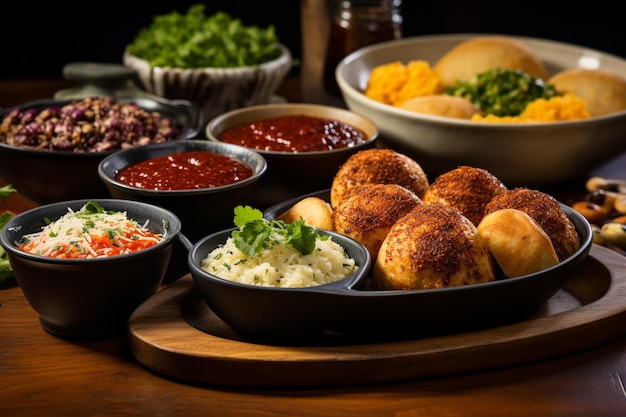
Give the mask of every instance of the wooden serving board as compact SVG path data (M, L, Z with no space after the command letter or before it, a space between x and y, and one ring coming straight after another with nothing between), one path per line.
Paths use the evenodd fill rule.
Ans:
M306 388L370 384L449 375L466 372L481 371L536 361L574 353L610 341L626 332L626 257L610 250L593 244L590 254L579 269L536 315L524 321L489 329L432 337L385 340L358 340L339 335L322 335L311 341L282 345L259 344L243 340L212 312L197 293L190 275L183 277L145 302L134 312L129 321L130 351L143 366L159 374L195 383L242 387L271 388L295 387Z

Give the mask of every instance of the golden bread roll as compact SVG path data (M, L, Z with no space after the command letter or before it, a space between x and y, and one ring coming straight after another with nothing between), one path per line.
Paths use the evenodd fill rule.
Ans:
M358 188L340 203L333 211L333 219L334 229L338 232L351 237L364 245L370 253L374 261L381 245L387 234L395 222L422 202L415 193L397 184L367 184Z
M571 93L586 102L588 112L592 116L600 116L624 110L626 110L626 77L620 74L600 69L595 70L576 68L561 71L548 80L560 94Z
M442 94L440 95L431 95L412 98L398 105L397 107L407 110L419 113L448 117L463 119L470 119L476 114L481 114L480 109L473 103L469 100L461 97L451 96Z
M538 224L525 212L515 209L502 209L492 212L484 217L477 227L478 232L489 249L506 277L512 278L534 273L558 264L559 260L554 248L548 236Z
M429 185L428 178L419 164L407 156L390 149L372 148L357 152L348 158L345 163L340 166L332 182L330 193L330 204L334 208L355 189L361 185L378 183L383 184L398 184L415 193L421 199Z
M373 267L372 278L373 287L379 289L400 289L407 290L440 288L473 284L494 281L496 278L492 255L473 224L457 210L451 207L421 204L417 206L393 225L382 244Z
M464 80L493 68L519 69L530 75L546 80L548 75L545 66L538 56L528 47L520 41L511 38L499 36L485 36L471 39L458 44L439 59L433 68L440 78L445 86L451 86L460 80Z
M518 209L528 214L543 230L548 235L560 261L564 260L573 254L580 246L580 239L574 225L562 209L558 201L553 197L540 191L520 187L515 189L509 190L495 196L485 207L485 216L497 210L508 208Z
M330 230L334 230L332 215L332 209L329 203L322 199L317 197L306 197L295 204L285 212L276 218L282 220L286 223L291 223L302 218L306 224L322 229Z
M483 216L485 205L496 195L507 190L506 186L496 177L487 170L468 166L461 166L438 176L432 183L424 195L423 204L439 204L456 208L475 225L479 223Z

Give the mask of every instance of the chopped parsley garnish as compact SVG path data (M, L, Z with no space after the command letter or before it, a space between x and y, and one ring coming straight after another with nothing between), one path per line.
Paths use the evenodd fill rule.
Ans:
M493 68L465 80L458 81L455 85L447 88L444 94L465 98L477 105L485 114L491 114L497 116L517 116L521 114L530 102L541 98L548 99L557 95L555 87L541 79L530 75L520 70L514 70L502 68Z
M306 225L303 219L287 224L281 220L266 220L260 210L247 206L237 206L234 210L234 224L239 228L232 232L233 241L238 249L250 256L254 256L260 253L263 249L280 242L293 248L304 256L314 251L316 239L328 239L326 235L319 235L314 227Z

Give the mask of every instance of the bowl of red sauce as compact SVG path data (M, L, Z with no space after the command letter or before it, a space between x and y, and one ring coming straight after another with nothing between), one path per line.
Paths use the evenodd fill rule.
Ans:
M348 110L332 106L298 103L286 103L251 106L225 113L212 119L207 126L206 133L208 139L215 142L233 144L256 151L264 157L268 164L267 174L262 180L255 198L258 206L267 206L307 192L315 191L329 187L339 167L353 154L361 150L376 146L378 131L376 125L368 118Z
M181 219L183 235L193 241L233 224L233 207L243 204L252 204L251 194L266 171L267 163L260 154L250 149L234 145L203 140L186 140L145 146L119 151L103 159L98 167L98 175L108 189L112 197L145 202L165 208L176 214Z

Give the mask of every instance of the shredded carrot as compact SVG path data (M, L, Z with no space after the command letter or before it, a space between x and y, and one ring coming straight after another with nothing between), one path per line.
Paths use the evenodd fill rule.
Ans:
M56 221L43 228L41 232L24 236L24 241L18 248L23 251L48 257L74 259L116 256L139 251L155 245L162 240L162 235L152 232L126 217L126 213L120 212L86 212L85 207L76 213L71 211Z

